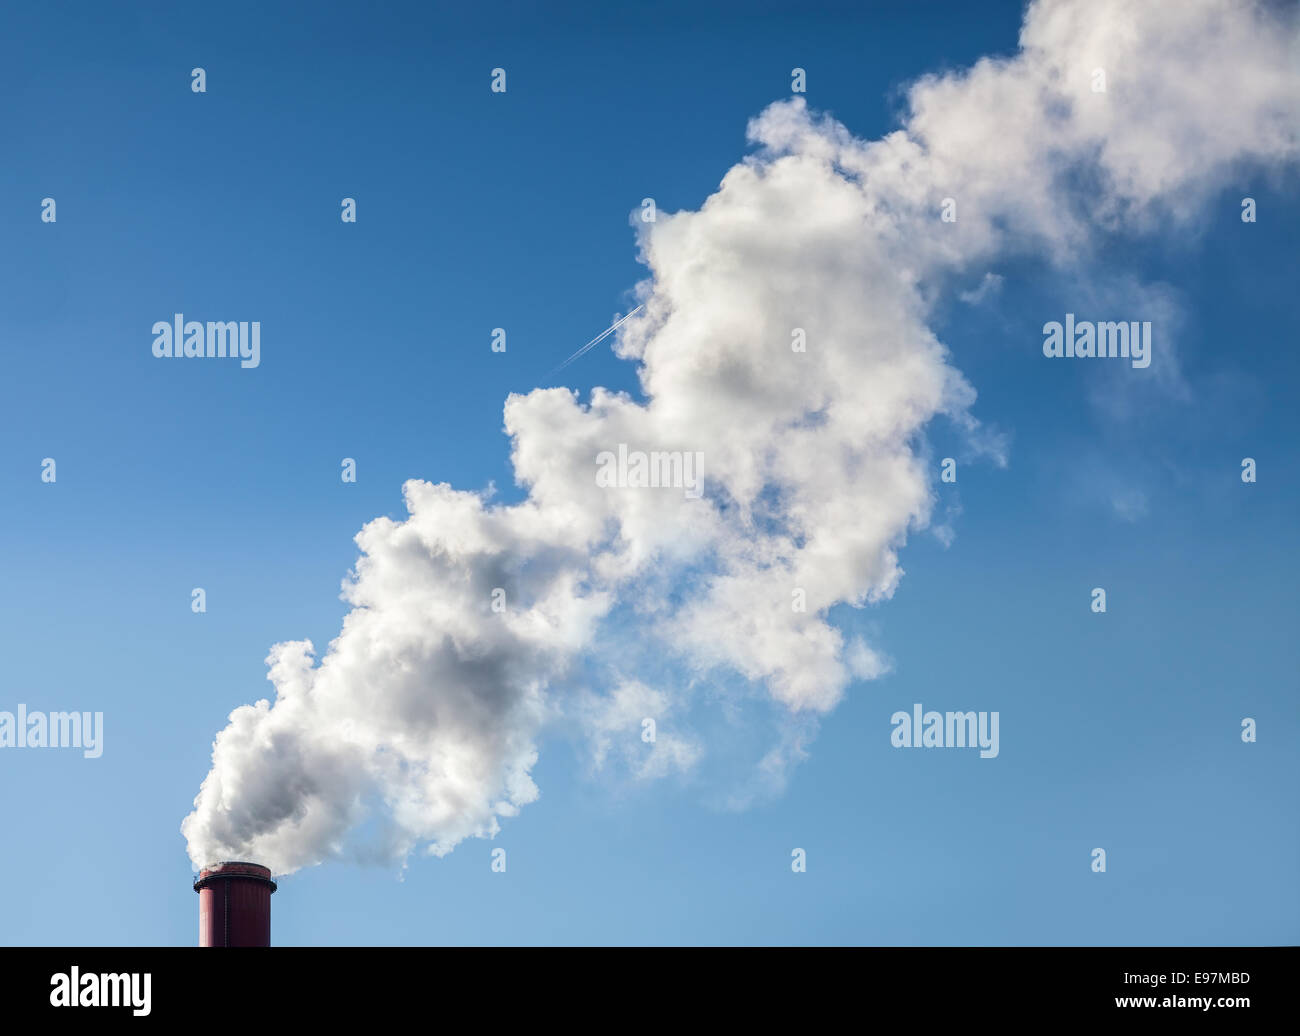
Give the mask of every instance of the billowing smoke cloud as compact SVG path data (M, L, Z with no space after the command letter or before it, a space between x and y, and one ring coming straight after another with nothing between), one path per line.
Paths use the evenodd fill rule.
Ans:
M995 258L1029 250L1069 265L1101 230L1186 221L1239 164L1292 162L1298 153L1295 16L1232 0L1133 5L1129 0L1043 0L1027 10L1018 55L916 83L902 130L868 143L794 99L772 105L748 126L756 151L733 168L699 210L667 214L638 228L649 279L637 289L642 308L619 330L617 353L638 365L645 401L597 388L586 405L564 388L510 396L504 407L515 473L528 495L517 505L417 480L404 485L407 520L375 519L356 538L362 553L344 593L353 610L318 664L307 641L277 644L268 660L276 699L236 709L214 743L213 765L183 826L194 865L230 858L259 860L281 874L347 852L398 861L421 845L441 855L469 836L485 836L539 794L531 776L539 733L558 712L586 723L599 764L622 738L635 738L641 716L671 713L677 690L611 671L606 687L576 691L575 671L609 637L636 637L693 674L724 670L757 683L796 723L831 711L851 680L876 677L887 665L871 647L828 622L828 609L888 599L902 575L897 554L908 534L927 526L934 498L923 430L939 414L954 420L976 448L1000 463L1003 446L970 416L975 396L926 322L943 293L979 280ZM678 489L597 485L597 455L627 451L672 451L701 459L702 497ZM691 768L704 749L686 733L675 733L640 758L645 777ZM801 736L788 737L761 764L777 776L801 754ZM955 201L957 222L939 220L944 198Z

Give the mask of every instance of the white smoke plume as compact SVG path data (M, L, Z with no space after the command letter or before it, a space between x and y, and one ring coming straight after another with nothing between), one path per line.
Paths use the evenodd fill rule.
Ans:
M826 620L829 608L888 599L902 575L897 554L908 533L926 527L934 499L923 431L936 415L948 415L997 463L1003 446L969 414L975 395L926 323L936 302L1010 253L1036 253L1068 267L1100 232L1186 223L1240 165L1294 162L1299 144L1296 15L1242 0L1041 0L1027 9L1017 55L915 83L902 129L868 143L796 99L773 104L748 126L756 151L731 169L699 210L665 214L639 230L648 277L616 342L617 354L637 364L645 401L597 388L587 403L558 387L509 397L504 411L522 503L497 505L486 495L412 479L404 486L407 520L374 519L356 536L361 556L343 594L353 609L319 663L309 642L278 643L268 659L276 699L236 709L214 743L212 767L183 826L193 864L249 858L283 874L351 851L398 861L422 846L441 856L469 836L488 836L539 793L530 775L540 731L558 713L585 718L600 759L646 709L670 712L676 691L612 673L607 688L571 693L574 669L616 625L698 675L716 667L760 683L796 722L831 711L852 679L878 676L887 663ZM619 447L703 454L704 497L690 500L680 489L602 488L596 484L596 455ZM704 749L684 734L659 747L642 769L652 776L691 766ZM778 775L803 751L797 735L777 746L762 765ZM957 222L939 220L944 198L956 201ZM505 611L493 611L493 589L505 590ZM805 592L807 612L792 609L794 590ZM806 336L806 352L791 349L797 328Z

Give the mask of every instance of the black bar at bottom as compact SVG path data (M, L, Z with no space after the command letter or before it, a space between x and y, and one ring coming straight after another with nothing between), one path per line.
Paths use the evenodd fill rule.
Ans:
M0 948L0 997L7 1023L24 1020L91 1027L113 1015L132 1025L266 1021L331 1022L360 1013L380 1019L425 1012L429 1025L469 1017L486 1026L519 1023L603 1028L633 1021L695 1028L712 1018L731 1028L748 1018L820 1028L843 1010L858 1022L925 1023L948 1017L969 1022L1014 1019L1053 1021L1109 1015L1168 1016L1183 1024L1200 1017L1217 1025L1296 1018L1299 948L536 948L277 948L233 951L191 948L40 948Z

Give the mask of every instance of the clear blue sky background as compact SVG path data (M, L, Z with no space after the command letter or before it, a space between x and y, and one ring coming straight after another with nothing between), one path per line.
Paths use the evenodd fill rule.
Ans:
M211 739L233 707L270 694L263 661L272 642L310 637L322 649L340 628L339 582L357 555L351 536L378 514L401 515L404 478L513 489L500 408L623 311L640 268L627 215L648 195L664 209L697 208L744 152L745 120L789 92L791 67L808 69L808 100L867 138L895 128L900 86L916 76L1015 49L1020 4L770 4L621 3L541 15L529 5L10 4L0 40L0 553L0 708L103 710L105 755L0 750L0 943L193 944L198 910L179 826L208 768ZM670 782L618 789L590 779L565 738L546 740L535 775L543 794L491 842L467 841L445 860L415 857L407 871L332 864L287 877L273 903L277 944L600 943L1169 944L1299 942L1297 546L1296 194L1259 178L1230 185L1192 231L1112 244L1107 269L1171 285L1186 316L1179 342L1191 398L1141 397L1127 419L1093 406L1089 378L1041 357L1041 323L1064 316L1062 282L1032 263L1009 267L996 305L947 311L938 330L981 397L975 412L1012 435L1009 468L967 464L942 492L961 508L951 548L921 535L902 554L907 575L892 602L844 617L894 660L893 675L851 688L782 797L737 813L716 810L714 787ZM150 355L151 324L179 310L200 319L260 319L263 365L161 362ZM1001 757L891 749L889 714L913 704L1001 712ZM564 384L636 389L634 371L601 347L563 373ZM1146 515L1125 522L1108 503L1112 489L1144 493ZM1259 223L1239 222L1241 195L1258 198ZM493 843L509 850L507 874L489 872ZM1259 460L1259 484L1240 483L1241 457ZM508 94L489 93L491 67L508 69ZM1108 588L1108 614L1089 612L1091 587ZM934 428L937 457L957 449L950 429ZM339 222L341 197L358 199L359 223ZM339 481L343 456L358 458L358 484ZM1259 721L1258 744L1240 742L1241 717ZM208 613L190 613L191 587L207 588ZM58 224L39 221L44 196L58 199ZM191 67L207 69L207 94L190 92ZM1091 873L1092 847L1108 849L1108 873ZM489 352L495 326L508 328L508 353ZM808 851L808 873L791 873L791 848ZM56 486L38 477L45 456L58 460Z

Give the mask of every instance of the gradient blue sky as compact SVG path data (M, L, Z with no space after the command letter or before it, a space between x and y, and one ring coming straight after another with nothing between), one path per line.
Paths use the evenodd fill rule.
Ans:
M917 76L1015 50L1019 3L844 5L623 3L542 15L530 5L131 4L11 4L0 41L0 338L0 529L4 529L0 708L103 710L105 755L0 750L0 885L17 892L0 917L3 944L193 944L198 910L179 826L208 768L212 738L232 708L271 693L263 660L273 642L310 637L322 648L340 628L339 582L357 557L352 535L377 514L402 515L401 481L415 476L515 497L500 409L507 393L550 383L637 389L634 370L601 346L548 382L546 372L608 323L641 277L628 215L648 195L663 209L697 208L745 151L745 121L788 92L791 67L808 69L808 101L869 139L895 128L900 87ZM1073 282L1029 260L1001 268L1003 291L979 307L953 303L936 329L980 395L975 414L1010 435L1009 467L965 463L940 500L960 508L950 548L923 533L901 555L906 574L893 601L843 616L894 661L890 676L851 687L782 796L737 813L716 807L726 774L635 787L593 780L561 733L546 739L534 775L543 793L491 843L470 839L444 860L414 857L407 871L333 863L287 877L272 904L277 944L684 943L1057 944L1294 943L1300 937L1296 541L1300 471L1296 410L1295 181L1232 183L1189 230L1107 242L1096 276L1165 284L1178 305L1185 395L1143 391L1106 403L1110 384L1041 355L1041 325L1073 308ZM260 319L263 364L163 363L150 354L151 324L179 310L200 319ZM889 716L915 703L1001 712L1001 757L891 749ZM958 449L952 428L933 426L935 456ZM358 458L358 484L339 482L340 457ZM491 67L508 69L508 94L488 92ZM489 872L493 844L508 848L508 874ZM1239 221L1241 195L1258 199L1259 223ZM1108 588L1108 614L1090 614L1091 587ZM1241 457L1258 459L1259 484L1240 483ZM339 222L341 197L358 199L359 223ZM1112 502L1137 495L1144 513L1125 519ZM208 613L190 613L191 587L207 588ZM1258 744L1240 742L1241 717L1258 720ZM58 224L39 221L42 197L57 198ZM190 93L191 67L207 69L208 93ZM487 348L495 326L510 331L504 356ZM58 459L57 485L39 481L44 456ZM1106 875L1089 870L1093 846L1109 851ZM790 873L794 846L808 851L808 873Z

